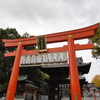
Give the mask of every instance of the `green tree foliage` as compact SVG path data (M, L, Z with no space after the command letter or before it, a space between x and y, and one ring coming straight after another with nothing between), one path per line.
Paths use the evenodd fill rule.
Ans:
M27 32L23 34L22 37L23 38L31 37L30 36Z
M92 83L95 83L96 85L96 87L100 87L100 75L95 75L95 76L92 81Z
M49 75L47 75L40 70L41 67L40 66L36 67L35 66L31 67L24 67L26 68L22 67L21 68L20 74L26 74L27 75L29 80L33 82L33 84L37 86L38 88L39 86L39 93L42 94L47 94L47 90L46 92L47 88L47 83L45 81L45 77L48 78L50 77L46 77Z
M30 46L25 46L24 49L29 50L35 50L36 49L36 45L32 45ZM26 32L27 33L25 33L20 37L22 38L33 37L31 36ZM34 35L33 34L33 36L34 36Z
M20 36L16 30L17 29L12 28L2 29L1 27L0 32L0 96L1 96L5 93L7 86L11 71L12 66L14 59L14 57L4 57L4 53L6 52L10 52L16 49L14 48L5 48L4 46L4 42L3 44L2 39L11 39L20 38Z
M95 34L92 39L91 37L90 40L94 45L94 49L92 51L92 56L97 59L100 59L100 25L95 33Z

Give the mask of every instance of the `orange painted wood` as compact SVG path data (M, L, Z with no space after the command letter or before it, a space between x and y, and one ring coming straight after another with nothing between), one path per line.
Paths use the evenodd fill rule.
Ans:
M20 43L18 46L18 50L17 50L15 58L14 63L12 70L10 79L7 91L6 98L5 100L14 100L15 92L16 92L17 82L19 74L20 66L19 68L20 63L21 53L22 49L22 45Z
M69 38L68 41L68 50L69 64L69 69L70 77L70 81L71 95L71 100L82 100L80 85L78 72L77 61L76 60L75 47L73 38Z
M49 37L53 37L57 36L64 35L67 33L67 36L69 34L80 33L91 30L97 29L99 25L99 23L98 23L94 25L93 25L83 28L69 31L62 32L54 33L46 35L45 36L49 38ZM17 42L21 41L34 40L37 38L35 37L29 37L27 38L14 39L3 39L3 42ZM40 35L43 36L45 35Z
M80 50L93 49L94 47L94 45L92 44L85 44L81 45L77 44L79 45L75 45L75 50Z
M68 51L68 46L66 44L66 46L54 48L50 48L46 50L48 51L43 53L48 53L59 52ZM92 49L94 47L93 44L85 44L83 45L75 44L75 50L81 50L88 49ZM22 55L28 55L39 54L38 50L31 50L25 51L27 50L22 50L21 56ZM5 56L6 57L15 56L16 55L16 51L13 52L5 53L4 57Z
M67 45L65 49L65 47L51 48L50 48L46 50L48 51L43 53L47 53L60 52L67 51ZM27 55L40 54L38 51L39 50L33 50L25 51L27 50L22 50L22 55ZM13 52L5 53L4 57L5 56L6 57L15 56L16 55L16 51Z
M74 40L86 38L89 38L94 35L94 30L90 30L92 31L88 31L86 32L73 34L72 36L74 39ZM59 42L63 42L68 40L68 35L62 35L60 36L52 37L46 38L47 43L54 43ZM22 44L23 46L28 45L36 45L36 40L29 40L27 41L18 41L23 43ZM6 45L4 46L9 47L18 46L18 42L9 42L4 44Z
M61 42L66 41L68 40L68 36L69 34L73 35L74 40L86 38L88 38L94 35L94 30L98 28L98 24L94 24L96 25L93 25L89 27L84 28L75 30L63 32L57 32L59 33L45 35L46 37L47 43ZM36 39L37 35L36 37L23 38L19 39L9 39L11 40L7 39L3 39L3 42L5 42L5 46L8 47L18 46L18 42L22 42L23 47L25 45L36 45Z

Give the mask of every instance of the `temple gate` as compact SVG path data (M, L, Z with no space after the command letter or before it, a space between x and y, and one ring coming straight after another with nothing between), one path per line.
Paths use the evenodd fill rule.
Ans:
M42 52L43 53L48 53L61 52L68 51L69 68L70 78L71 97L72 100L81 100L81 95L80 84L78 74L77 64L76 59L75 51L78 50L89 49L93 48L93 45L91 44L83 44L85 45L74 44L74 40L84 39L85 38L89 38L93 36L96 29L98 28L99 24L98 22L97 24L84 28L75 30L62 32L56 33L51 34L47 35L26 38L16 39L3 39L4 44L5 42L5 47L17 47L17 51L6 53L5 52L5 57L11 56L15 56L15 59L10 79L6 96L6 100L14 100L14 97L16 89L17 81L20 69L20 60L22 55L26 55L39 54ZM66 41L67 42L68 40L68 45L62 47L54 48L48 49L50 48L46 48L45 41L45 39L47 43L53 43ZM27 51L22 48L25 46L31 45L35 45L38 44L38 46L39 50L33 50Z

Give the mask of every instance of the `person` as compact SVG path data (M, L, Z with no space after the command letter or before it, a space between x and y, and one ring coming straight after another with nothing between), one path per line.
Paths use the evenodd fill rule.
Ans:
M4 94L1 100L5 100L5 96L7 95Z

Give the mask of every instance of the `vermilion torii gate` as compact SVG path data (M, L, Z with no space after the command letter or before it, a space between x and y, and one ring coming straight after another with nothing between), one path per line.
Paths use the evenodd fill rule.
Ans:
M75 30L62 32L50 34L49 35L45 35L46 39L46 42L49 43L53 43L66 41L67 42L68 40L68 45L63 47L47 49L48 50L44 52L47 53L56 52L67 51L68 51L69 60L69 64L70 80L71 92L71 96L72 100L81 100L81 93L79 79L78 74L78 70L77 66L76 57L75 51L78 50L89 49L93 48L93 46L92 44L88 44L80 45L74 44L74 40L82 39L87 38L89 38L93 36L96 29L98 28L99 24L98 22L97 24L84 28ZM5 47L18 47L17 50L17 51L6 53L5 52L5 57L11 56L15 56L15 60L13 66L11 75L8 87L6 96L6 100L14 100L15 90L16 92L17 81L20 69L20 59L22 55L39 54L38 50L33 50L27 51L22 48L25 46L32 45L36 45L37 43L36 38L38 37L27 37L29 38L13 39L3 39L4 44L5 42Z

